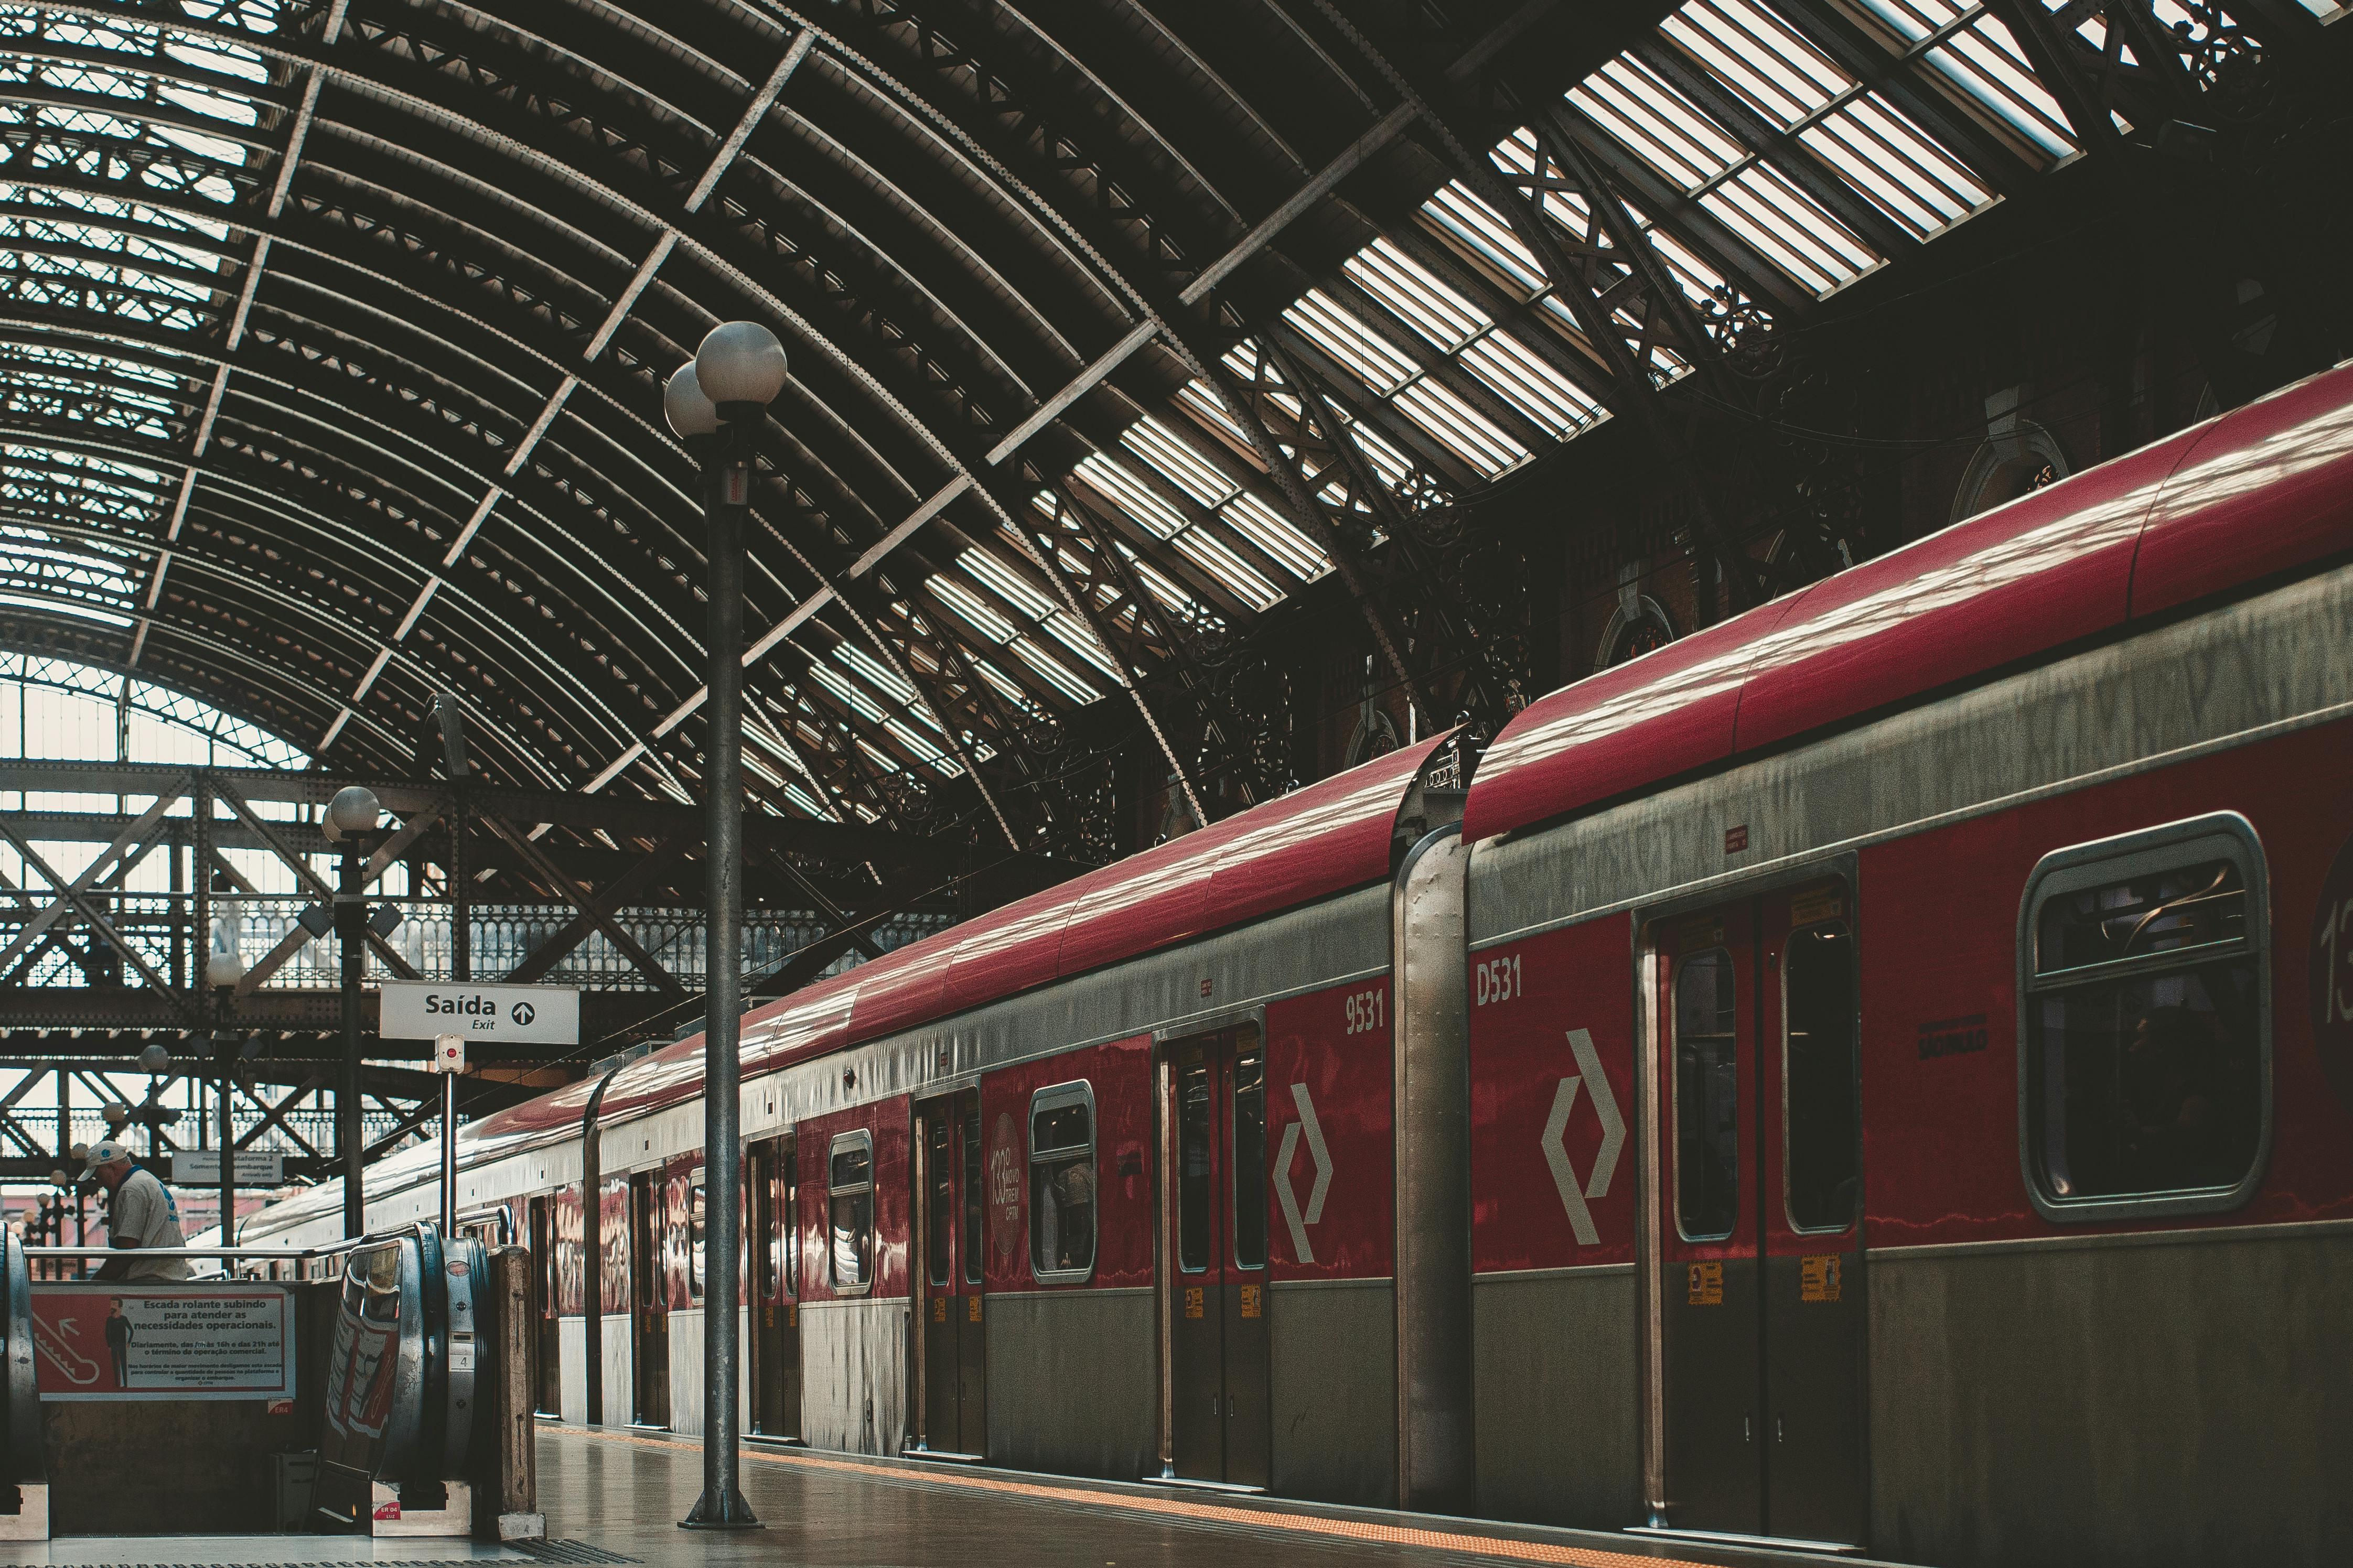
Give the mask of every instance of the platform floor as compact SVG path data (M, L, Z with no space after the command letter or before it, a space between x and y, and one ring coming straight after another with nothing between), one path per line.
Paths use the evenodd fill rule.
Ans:
M1743 1568L1762 1563L1862 1563L1861 1559L1709 1549L1620 1534L1523 1528L1368 1510L1328 1509L1207 1492L1049 1478L1021 1472L744 1446L742 1488L763 1530L723 1533L680 1531L675 1524L701 1493L701 1448L696 1442L659 1434L548 1426L540 1444L539 1494L554 1543L573 1540L656 1563L708 1564L717 1568L887 1564L905 1568L1144 1568L1212 1561L1220 1568L1281 1568L1293 1564L1566 1564L1577 1568Z
M548 1426L541 1429L538 1485L551 1539L534 1552L440 1540L383 1542L325 1536L67 1538L45 1545L0 1546L0 1563L127 1568L212 1564L299 1568L383 1562L428 1568L482 1563L636 1563L714 1568L1149 1568L1208 1562L1228 1568L1377 1563L1401 1565L1563 1564L1579 1568L1744 1568L1770 1563L1864 1563L1862 1560L1732 1549L1609 1533L1571 1531L1050 1477L935 1463L744 1446L743 1491L765 1528L739 1532L686 1531L676 1526L701 1492L700 1444L664 1434Z

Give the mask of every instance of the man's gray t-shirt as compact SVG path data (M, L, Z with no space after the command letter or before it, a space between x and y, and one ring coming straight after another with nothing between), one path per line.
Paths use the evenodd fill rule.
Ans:
M135 1168L123 1179L111 1196L108 1224L110 1237L143 1248L174 1248L185 1246L173 1197L159 1179L147 1170ZM132 1260L125 1277L129 1280L183 1280L191 1273L185 1258Z

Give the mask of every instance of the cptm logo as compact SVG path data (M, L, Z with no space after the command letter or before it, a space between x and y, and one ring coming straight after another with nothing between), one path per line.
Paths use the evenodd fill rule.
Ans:
M1587 1201L1606 1197L1626 1139L1626 1125L1588 1032L1581 1028L1567 1031L1567 1039L1579 1072L1561 1079L1542 1136L1543 1151L1578 1246L1592 1247L1601 1240ZM1582 1085L1590 1085L1590 1102L1602 1128L1590 1177L1579 1183L1566 1147L1565 1133Z

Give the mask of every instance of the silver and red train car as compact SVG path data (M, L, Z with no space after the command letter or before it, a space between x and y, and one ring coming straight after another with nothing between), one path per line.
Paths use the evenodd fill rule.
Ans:
M1786 1541L1939 1564L2313 1563L2353 1554L2353 370L2316 377L1553 694L1498 736L1466 793L1450 788L1443 740L1409 747L811 986L744 1021L746 1420L753 1431L816 1446L1608 1529ZM544 1405L566 1419L701 1430L702 1128L698 1037L464 1130L461 1206L538 1254ZM419 1149L371 1176L372 1223L436 1212L435 1152ZM329 1185L249 1221L247 1240L332 1235L342 1200Z

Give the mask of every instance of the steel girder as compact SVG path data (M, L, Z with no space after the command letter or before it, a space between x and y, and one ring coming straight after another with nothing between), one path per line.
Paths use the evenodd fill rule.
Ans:
M511 781L682 792L698 737L700 565L692 468L659 426L658 384L717 316L765 316L794 342L796 382L776 411L748 622L790 629L755 664L754 731L784 783L757 786L779 810L786 784L844 819L895 820L916 776L969 778L979 818L1024 847L1065 831L1018 737L1068 711L1071 700L961 621L934 590L965 547L990 551L1087 626L1187 793L1194 763L1146 689L1187 689L1210 749L1244 743L1193 673L1177 621L1124 583L1066 569L1075 550L1114 566L1122 546L1202 598L1232 636L1248 633L1249 608L1106 507L1040 534L1027 501L1042 489L1077 495L1064 465L1015 458L1008 435L1045 414L1067 449L1107 447L1137 414L1167 415L1166 370L1216 385L1222 353L1261 325L1233 287L1191 291L1354 138L1395 122L1379 60L1351 58L1302 7L1235 0L1231 29L1139 0L1053 20L982 4L580 7L555 27L515 3L468 10L366 4L289 8L268 31L119 0L35 0L39 15L245 51L265 67L262 84L151 48L139 68L185 89L241 93L262 111L210 153L160 151L152 137L44 125L23 187L92 232L39 262L85 265L110 244L206 256L125 283L26 271L0 341L48 350L100 345L178 376L158 417L129 377L86 406L5 410L9 440L142 466L156 476L142 519L43 507L56 528L139 552L147 578L128 662L320 742L342 766L399 767L441 692L464 701L493 773ZM1210 462L1324 543L1384 642L1395 570L1367 565L1356 518L1308 492L1271 431L1244 405L1247 454L1204 443ZM1330 419L1375 429L1452 491L1474 478L1409 421L1313 366L1299 342L1281 346L1326 387ZM1492 6L1407 43L1438 59L1469 56L1546 7ZM1159 338L1157 377L1087 368L1142 328ZM1429 644L1447 617L1416 615L1422 652L1392 659L1402 679L1459 651ZM1451 364L1435 374L1527 439L1535 433ZM890 678L850 700L824 679L862 658ZM1467 291L1488 287L1477 273L1422 241L1417 257ZM1540 351L1592 386L1610 374L1547 335ZM154 98L132 118L185 134L191 116ZM107 49L60 37L43 47L100 65ZM79 627L41 633L60 647L103 640ZM41 89L59 110L90 107L54 83Z

